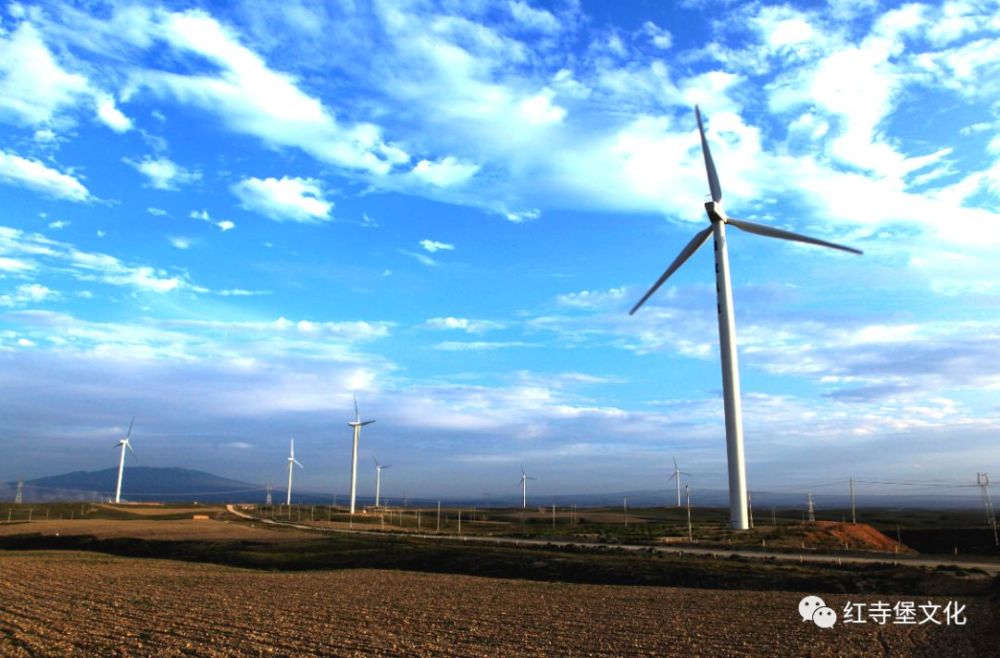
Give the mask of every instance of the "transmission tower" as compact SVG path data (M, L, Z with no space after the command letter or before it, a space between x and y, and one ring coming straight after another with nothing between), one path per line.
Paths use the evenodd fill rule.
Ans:
M266 488L266 505L271 506L272 504L272 485L268 484Z
M22 505L23 493L23 488L24 484L23 481L18 481L17 486L15 498L15 504Z
M807 518L810 523L815 522L814 507L813 500L810 491L807 495Z
M1000 547L1000 539L997 532L996 519L989 489L989 480L988 473L977 473L977 484L981 489L986 515L987 523L992 526L994 534L995 544Z

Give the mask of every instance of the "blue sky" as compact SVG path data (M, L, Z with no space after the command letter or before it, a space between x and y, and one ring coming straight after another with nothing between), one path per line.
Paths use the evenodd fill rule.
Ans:
M394 466L382 481L385 496L514 495L523 463L539 495L661 488L675 455L698 489L725 486L725 453L711 249L703 249L633 318L626 313L705 221L706 184L692 107L701 104L730 215L859 247L863 257L730 231L730 248L743 388L749 486L761 490L857 476L972 481L976 471L998 470L1000 310L1000 3L984 1L900 4L862 0L789 4L698 1L672 3L518 2L192 3L5 4L0 10L0 426L5 447L0 480L114 466L113 445L135 414L134 446L143 464L196 468L252 482L282 482L289 437L305 467L295 481L314 492L347 490L353 392L375 423L362 433L361 489L374 488L371 454Z

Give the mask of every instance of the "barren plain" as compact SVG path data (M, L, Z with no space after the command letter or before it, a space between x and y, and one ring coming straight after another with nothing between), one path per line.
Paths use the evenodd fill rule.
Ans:
M590 585L362 569L335 571L267 572L167 560L127 558L82 552L0 552L0 654L7 656L782 656L987 656L996 647L997 607L982 598L953 598L965 605L966 625L838 625L829 630L801 620L796 611L802 592L725 591L666 587ZM816 592L838 611L853 597L843 594ZM878 596L866 595L853 600L875 601Z

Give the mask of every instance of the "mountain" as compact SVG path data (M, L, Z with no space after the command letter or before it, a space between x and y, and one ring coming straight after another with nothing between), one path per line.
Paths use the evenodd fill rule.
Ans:
M164 468L140 466L131 466L124 471L122 499L132 501L159 501L180 502L196 500L207 502L246 501L250 500L263 501L266 491L261 485L228 479L201 471L179 468ZM110 468L98 471L79 471L24 481L23 499L26 503L58 500L99 500L113 497L117 480L117 468ZM0 483L0 498L13 499L16 483Z

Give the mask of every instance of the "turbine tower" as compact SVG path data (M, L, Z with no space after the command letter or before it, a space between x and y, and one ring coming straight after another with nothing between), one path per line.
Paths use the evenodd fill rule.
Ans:
M348 423L348 426L353 427L353 442L352 457L351 480L350 513L354 515L356 507L356 490L357 468L357 457L360 432L361 427L376 422L373 420L365 421L361 421L357 403L356 395L354 395L354 404L356 416L354 421Z
M689 476L690 474L680 470L677 463L676 458L673 458L674 466L674 472L668 480L669 481L674 478L676 486L676 507L681 508L680 477L681 475L685 475Z
M304 468L302 464L295 459L294 450L294 439L290 439L290 454L287 459L288 467L288 485L286 495L286 505L290 507L291 501L291 497L293 477L293 469L294 465L298 465L300 468Z
M522 489L522 509L526 509L526 481L531 480L536 480L536 478L530 477L526 475L522 464L521 469L522 475L519 484Z
M115 446L121 450L115 498L115 504L120 503L126 449L137 459L135 454L130 444L130 437L134 421L134 416L130 423L128 431L125 437L119 440Z
M386 469L391 467L391 465L381 465L373 455L373 461L375 462L376 472L376 487L375 506L379 508L380 502L380 484L381 470Z
M684 262L704 244L710 235L714 236L715 250L717 302L726 433L731 525L735 529L744 530L749 529L739 379L733 306L726 235L727 224L754 234L833 248L859 254L860 250L763 225L730 218L723 209L721 187L708 145L699 109L696 105L695 111L712 200L704 204L711 225L696 234L661 276L630 311L630 315L634 314Z

